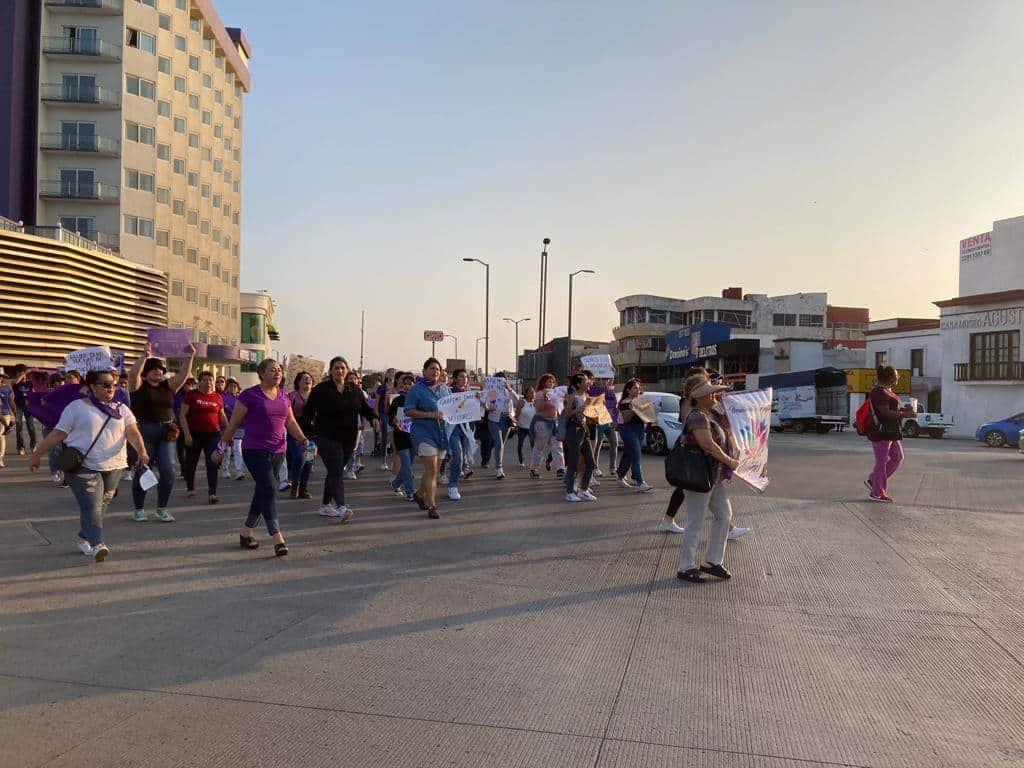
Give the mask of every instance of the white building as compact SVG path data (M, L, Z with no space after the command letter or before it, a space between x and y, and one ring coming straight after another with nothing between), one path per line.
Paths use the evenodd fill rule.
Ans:
M238 378L243 387L257 384L256 366L263 360L273 356L271 342L279 340L279 335L272 321L276 307L272 297L265 291L254 292L244 292L240 294L241 313L241 322L240 335L243 354L250 361L242 365L242 372Z
M871 322L867 334L867 363L871 368L886 363L899 369L911 371L911 396L916 397L929 412L947 411L941 399L942 385L943 355L939 320L919 318L894 318Z

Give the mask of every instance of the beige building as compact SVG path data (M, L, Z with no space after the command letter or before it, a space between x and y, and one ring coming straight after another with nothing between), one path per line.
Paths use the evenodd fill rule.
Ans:
M43 0L39 65L37 226L63 226L118 252L129 261L157 269L168 277L168 326L193 328L195 342L222 345L238 345L240 321L239 282L240 269L243 95L249 91L248 44L240 29L225 28L208 0Z
M241 347L243 359L242 370L238 377L243 386L254 385L259 381L255 372L258 364L265 359L274 356L271 343L280 339L273 322L276 306L271 296L265 290L256 292L244 292L240 294L241 320Z

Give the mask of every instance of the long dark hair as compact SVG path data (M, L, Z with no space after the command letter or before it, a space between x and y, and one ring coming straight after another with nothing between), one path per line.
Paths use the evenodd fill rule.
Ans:
M576 391L580 385L586 381L587 377L582 373L575 373L571 378L569 384L570 390Z
M434 357L429 357L423 364L422 369L426 371L426 368L432 364L436 363L443 372L443 367L438 359Z
M640 379L634 377L626 381L623 386L620 398L620 401L627 396L629 389L634 385L640 385L641 383Z
M894 366L882 364L877 366L876 371L876 378L880 386L888 387L898 382L898 373Z
M296 375L293 381L293 390L298 390L300 381L303 376L310 376L311 382L314 381L312 375L305 371L299 371Z

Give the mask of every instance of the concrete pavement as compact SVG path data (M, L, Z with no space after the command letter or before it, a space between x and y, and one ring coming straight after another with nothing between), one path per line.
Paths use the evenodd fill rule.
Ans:
M293 554L276 560L266 540L255 554L237 549L237 528L248 505L250 483L225 482L220 506L186 505L181 485L171 506L179 522L131 524L124 494L105 524L112 557L99 567L72 551L78 517L69 495L12 460L0 483L0 727L0 766L745 766L1021 766L1024 758L1024 457L959 441L909 441L907 465L893 483L897 506L868 504L860 483L869 459L862 441L837 435L773 436L772 485L765 496L735 489L736 519L754 532L727 550L732 581L688 586L675 579L680 540L653 531L668 499L657 458L644 462L659 490L644 496L603 482L597 504L564 505L554 480L531 481L515 469L502 483L478 472L437 522L391 495L373 464L349 490L358 517L345 527L316 516L314 503L281 502L282 525Z

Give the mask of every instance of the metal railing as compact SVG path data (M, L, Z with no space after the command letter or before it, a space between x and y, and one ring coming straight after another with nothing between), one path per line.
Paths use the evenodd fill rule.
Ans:
M59 9L65 8L71 10L86 10L90 9L107 10L115 12L119 12L123 11L123 0L46 0L45 5L50 8Z
M0 215L0 230L5 231L24 232L24 227L22 223L11 220Z
M119 93L108 88L98 86L72 85L61 83L48 83L40 85L41 97L45 101L56 101L69 103L92 104L104 106L117 107L120 102Z
M954 364L954 380L958 382L1003 381L1024 381L1024 362L1016 361L999 362L964 363Z
M54 197L66 199L78 199L108 201L115 201L119 199L119 186L96 181L91 182L58 180L41 180L40 185L40 195L46 197Z
M93 56L106 58L119 59L121 55L121 47L98 39L81 38L66 36L43 36L42 41L42 51L48 54Z
M81 135L54 133L46 133L41 136L41 148L45 150L55 150L77 152L91 152L111 154L118 154L120 149L120 141L103 136L91 135Z
M119 235L115 233L95 232L80 233L66 229L59 225L55 226L27 226L0 216L0 231L9 231L52 239L87 250L101 253L113 257L122 258L119 252Z

